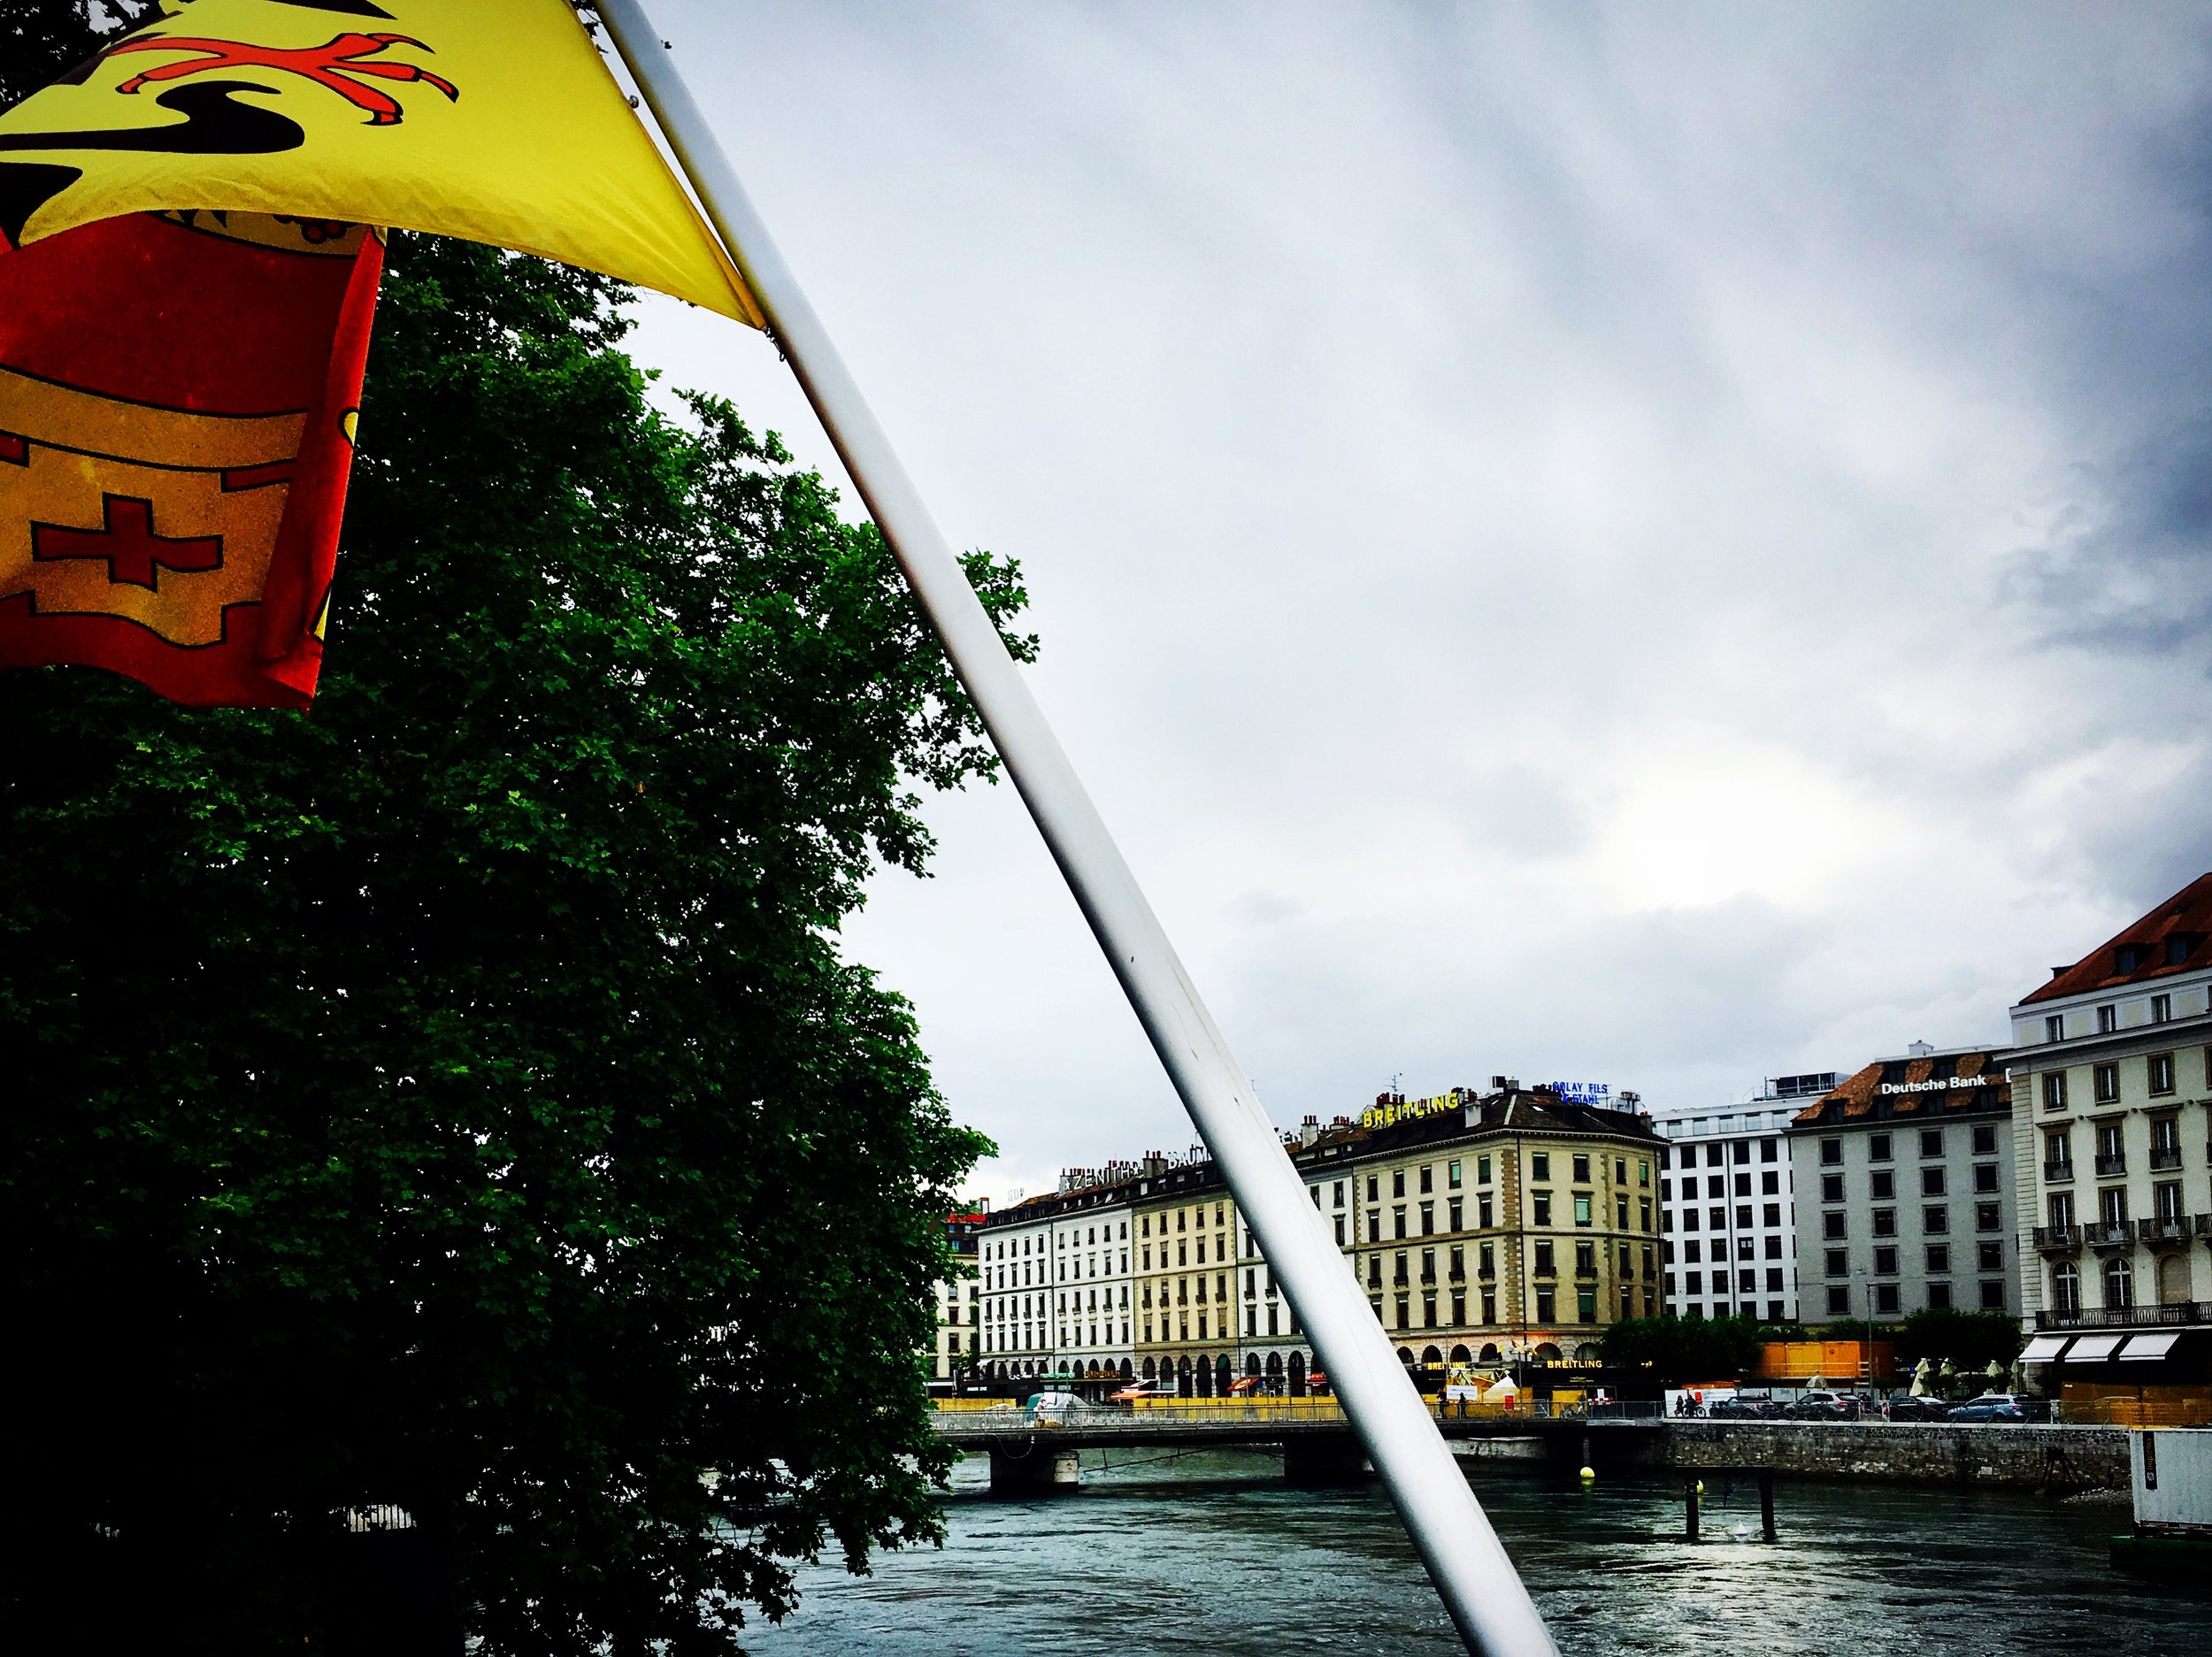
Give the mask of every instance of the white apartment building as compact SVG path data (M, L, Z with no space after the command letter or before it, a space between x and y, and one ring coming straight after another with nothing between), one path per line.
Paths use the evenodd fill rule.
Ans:
M2015 1147L2024 1322L2050 1335L2032 1344L2029 1357L2061 1361L2069 1377L2162 1381L2177 1363L2200 1380L2212 1331L2212 874L2207 874L2053 978L2010 1009L2015 1047L2004 1056L2015 1085ZM2062 1331L2139 1329L2157 1333L2065 1339Z
M988 1378L1133 1377L1130 1223L1137 1190L1134 1167L1118 1162L1102 1170L1067 1170L1059 1192L1027 1200L991 1216L981 1232L979 1264L982 1275L981 1369Z
M1783 1133L1793 1114L1835 1085L1835 1072L1823 1072L1770 1078L1754 1100L1721 1107L1652 1109L1653 1127L1668 1142L1660 1155L1664 1305L1669 1312L1683 1317L1751 1316L1770 1323L1793 1323L1800 1318L1794 1196Z
M967 1366L980 1360L981 1314L979 1263L980 1231L988 1216L988 1201L977 1201L946 1217L945 1227L955 1274L933 1285L931 1300L935 1319L928 1378L932 1392L953 1392Z

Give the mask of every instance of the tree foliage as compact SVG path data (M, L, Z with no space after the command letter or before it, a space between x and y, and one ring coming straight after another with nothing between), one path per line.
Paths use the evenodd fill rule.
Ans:
M1651 1369L1655 1378L1671 1384L1725 1380L1743 1377L1755 1366L1764 1336L1757 1319L1740 1317L1691 1319L1663 1316L1623 1320L1608 1326L1601 1339L1601 1357L1608 1367Z
M2008 1367L2017 1356L2024 1344L2018 1320L2007 1313L1928 1308L1909 1314L1895 1332L1896 1355L1901 1365L1916 1365L1924 1356L1939 1363L1948 1359L1961 1370L1984 1370L1993 1362Z
M469 245L398 237L380 309L323 687L312 713L180 710L105 674L56 669L0 679L0 834L12 878L0 917L0 1020L9 1101L0 1124L0 1267L11 1316L8 1612L119 1615L135 1594L149 1649L325 1649L357 1613L334 1568L334 1511L377 1501L416 1515L468 1622L491 1653L727 1651L747 1609L788 1607L791 1562L827 1549L861 1568L872 1549L937 1535L920 1363L948 1201L985 1142L954 1125L932 1087L908 1009L840 955L835 931L880 863L918 871L929 848L913 792L991 773L979 728L872 529L840 521L833 492L712 399L665 419L619 345L621 292L601 279ZM1025 602L1016 569L977 555L969 573L1001 619Z

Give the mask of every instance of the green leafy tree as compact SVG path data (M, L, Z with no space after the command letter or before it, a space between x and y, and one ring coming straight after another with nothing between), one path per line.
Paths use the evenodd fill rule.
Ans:
M1755 1366L1763 1338L1759 1323L1754 1318L1725 1317L1691 1319L1666 1316L1623 1320L1609 1326L1601 1338L1601 1356L1608 1367L1650 1370L1655 1378L1671 1385L1742 1377Z
M2008 1367L2022 1350L2023 1339L2017 1319L2006 1313L1972 1311L1949 1308L1924 1308L1907 1316L1896 1334L1896 1355L1901 1365L1909 1369L1924 1357L1939 1364L1948 1359L1961 1371L1985 1371L1992 1362Z
M985 1141L955 1126L932 1086L908 1008L839 953L836 931L879 865L920 870L929 848L915 793L992 773L978 726L872 529L841 522L832 491L712 399L665 419L619 345L621 290L601 279L465 244L400 237L383 296L322 692L311 713L178 710L110 675L57 669L0 678L0 833L12 879L0 915L0 1275L10 1317L4 1621L20 1630L54 1615L137 1650L330 1650L362 1626L361 1553L330 1515L365 1503L396 1503L419 1521L419 1590L498 1653L729 1651L746 1615L790 1607L792 1561L937 1537L930 1484L943 1470L922 1393L930 1285L949 1269L941 1218ZM48 63L7 58L1 101L96 43L81 8L47 6ZM997 618L1025 602L1014 566L975 555L968 571Z

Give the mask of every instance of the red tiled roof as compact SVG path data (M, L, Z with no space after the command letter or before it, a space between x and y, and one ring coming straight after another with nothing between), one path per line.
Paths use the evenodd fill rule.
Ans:
M2208 872L2071 966L2055 973L2052 979L2024 998L2025 1004L2143 981L2212 963L2212 874ZM2129 946L2136 947L2133 963L2123 970L2123 957Z

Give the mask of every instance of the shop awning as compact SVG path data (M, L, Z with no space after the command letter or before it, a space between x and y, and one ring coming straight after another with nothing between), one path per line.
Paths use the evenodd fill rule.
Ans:
M2025 1362L2047 1362L2056 1359L2072 1338L2065 1335L2043 1334L2033 1337L2020 1354L2020 1361Z
M2078 1338L2069 1354L2069 1362L2101 1362L2109 1360L2126 1337L2119 1335L2090 1335Z
M2154 1362L2164 1359L2180 1338L2180 1331L2174 1331L2135 1335L2129 1338L2119 1355L2121 1361L2142 1361Z
M1244 1377L1233 1383L1230 1391L1233 1394L1244 1393L1256 1390L1259 1384L1259 1378L1256 1377Z

